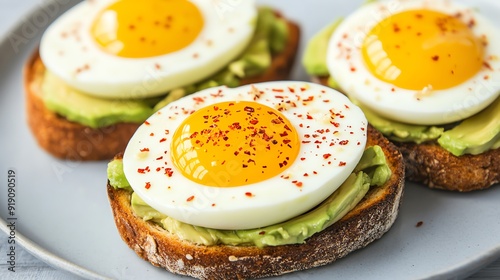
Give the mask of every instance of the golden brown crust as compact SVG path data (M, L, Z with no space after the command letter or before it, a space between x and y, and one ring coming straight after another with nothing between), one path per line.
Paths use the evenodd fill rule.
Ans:
M202 246L183 241L152 223L144 221L133 214L130 207L130 191L115 189L108 184L107 189L109 199L118 231L125 243L141 257L156 266L162 267L171 272L201 279L242 279L268 277L325 265L343 257L353 251L364 247L380 237L391 227L397 216L403 190L404 166L401 155L396 147L375 130L369 126L368 135L368 145L379 144L383 149L392 172L391 180L381 187L372 188L361 202L341 220L323 231L314 235L303 244L295 245L285 245L260 249L256 247L239 247L222 245L212 246Z
M453 191L466 192L485 189L490 187L495 184L500 182L500 149L491 150L478 155L465 155L458 157L453 155L434 142L418 144L412 143L395 143L401 151L406 163L406 175L408 180L425 184L431 188Z
M114 125L95 129L70 121L46 108L40 95L41 80L45 69L37 50L26 63L24 70L24 81L26 96L26 107L28 124L39 145L54 156L62 159L80 161L111 159L117 153L124 150L129 140L140 124L130 123L121 123ZM289 28L289 38L286 49L281 53L273 57L273 61L270 68L260 75L242 80L242 84L254 83L267 81L288 79L290 73L294 63L299 43L300 30L297 24L287 20Z
M500 182L500 148L476 155L464 155L459 157L455 156L443 148L435 141L431 141L423 144L409 143L394 143L401 151L405 161L406 171L406 179L415 182L422 183L430 188L462 192L467 192L486 189ZM312 77L313 81L326 85L328 84L328 77Z
M37 51L28 62L24 70L24 80L26 96L26 101L27 119L29 126L39 145L53 155L62 159L78 161L83 160L93 160L108 159L113 157L117 151L124 150L129 140L137 128L139 124L125 123L95 129L70 121L47 109L40 95L40 91L41 81L45 68L39 57Z

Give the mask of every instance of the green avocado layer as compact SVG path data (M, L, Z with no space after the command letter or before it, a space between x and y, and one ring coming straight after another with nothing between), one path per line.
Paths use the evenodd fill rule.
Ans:
M500 98L498 98L488 108L473 116L457 124L451 129L447 129L451 124L447 126L435 126L415 125L399 122L382 117L354 100L361 108L365 114L368 121L378 130L390 139L399 142L411 142L419 144L428 141L436 140L445 149L457 157L466 154L479 154L489 150L500 147ZM306 48L302 62L305 67L308 74L312 76L329 76L326 59L329 40L342 20L340 19L335 21L316 34L309 42ZM328 82L329 86L336 89L340 89L338 83L330 76Z
M176 235L180 238L197 244L210 245L220 244L261 247L303 243L307 238L331 225L340 219L358 204L368 191L371 186L381 186L389 180L391 172L381 147L373 146L366 149L360 161L354 171L342 185L329 197L314 209L297 217L281 223L261 228L246 230L220 230L190 225L176 220L162 214L148 205L134 193L132 194L131 207L136 215L160 225L171 233ZM125 177L121 160L114 160L108 164L108 178L112 187L123 188L132 191Z
M46 71L42 83L42 94L44 103L48 109L61 115L72 121L94 128L102 127L122 122L141 123L156 111L169 103L186 95L207 88L222 85L233 87L239 86L241 79L261 74L272 64L272 55L284 51L288 38L288 27L285 20L276 16L271 8L259 8L255 32L250 43L243 53L226 67L211 77L192 85L170 91L162 97L142 100L105 99L89 95L70 87L52 73Z

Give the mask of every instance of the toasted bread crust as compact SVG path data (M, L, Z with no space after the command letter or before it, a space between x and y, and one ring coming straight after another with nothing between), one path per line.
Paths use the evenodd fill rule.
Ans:
M410 143L395 143L401 151L406 163L406 176L408 180L422 183L431 188L453 191L466 192L485 189L490 187L500 181L500 149L490 150L479 155L465 155L458 157L453 155L434 142L420 144Z
M62 159L80 161L111 159L117 153L124 150L129 140L140 124L132 123L119 123L115 125L94 129L69 120L47 109L41 97L41 83L45 68L40 58L37 50L26 63L24 70L24 81L26 96L26 107L28 124L39 145L54 156ZM265 72L257 76L241 80L242 85L247 84L275 80L284 80L288 78L294 63L299 44L300 32L299 26L291 21L287 21L290 35L284 51L273 57L272 64Z
M107 189L109 199L117 228L124 242L141 257L156 266L162 267L173 273L190 276L201 279L242 279L268 277L325 265L345 256L352 251L362 248L382 236L392 225L396 219L403 191L404 165L401 155L394 145L384 138L379 132L369 126L368 135L368 145L380 145L383 149L392 172L391 178L384 186L372 188L361 202L341 220L321 232L310 237L304 244L267 247L260 249L256 247L230 246L225 245L209 246L197 245L181 240L153 223L144 221L133 214L130 205L130 191L115 189L108 184Z
M406 179L413 182L422 183L431 188L452 191L467 192L486 189L500 182L500 148L492 150L476 155L465 155L457 157L443 148L435 141L420 144L412 143L394 143L401 151L405 161L406 171ZM312 77L313 81L324 85L328 84L328 77Z

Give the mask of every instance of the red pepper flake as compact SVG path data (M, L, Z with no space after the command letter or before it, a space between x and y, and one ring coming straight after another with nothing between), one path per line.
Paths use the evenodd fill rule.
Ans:
M396 34L397 33L401 31L400 27L396 24L393 24L393 30Z
M352 72L356 72L357 69L355 67L351 67L350 70Z
M350 109L350 107L346 104L344 104L344 105L346 109Z
M291 87L288 87L288 88L290 92L295 93L295 89Z
M325 159L327 159L331 157L332 155L328 153L329 154L324 154L323 157Z
M433 56L432 55L432 60L435 61L439 61L439 58L441 58L437 55Z
M347 145L349 142L349 140L343 140L338 143L341 145Z
M144 121L145 126L146 125L150 125L151 124L147 121Z
M307 117L308 120L312 120L314 118L308 114Z
M282 168L288 164L288 163L286 160L281 163L279 163L279 167Z
M493 70L493 69L491 65L487 62L484 62L483 65L490 70L494 71Z
M314 96L309 96L308 98L303 100L305 102L313 101L314 100Z
M210 206L215 207L217 205L214 203Z
M168 177L172 177L173 173L173 172L172 168L165 168L165 173Z
M159 142L161 143L166 141L167 139L166 138L162 138L162 140L161 138Z
M193 100L198 103L203 103L204 101L205 100L201 97L193 97Z
M165 130L165 134L167 135L171 132L169 130Z
M252 113L256 110L252 107L246 106L244 109L245 112L249 112Z
M416 227L421 227L423 225L423 221L419 221L416 225Z
M195 197L196 196L191 196L187 198L186 201L189 202L193 201Z
M145 174L146 173L146 169L140 168L136 171L141 174Z
M256 119L254 119L250 121L250 124L254 125L258 124L259 121Z
M161 65L157 63L155 63L155 68L156 70L160 70L161 69Z
M339 166L345 166L346 164L346 162L341 161L340 163L339 161Z
M265 235L265 231L261 231L260 233L259 231L259 235Z
M299 89L303 92L307 90L305 87L302 87Z
M154 135L154 133L150 133L150 136L153 137Z
M330 123L336 127L339 127L341 125L339 123L331 121Z
M476 21L473 19L471 19L468 24L469 29L470 28L472 28L476 25Z
M253 197L253 194L251 192L247 192L244 194L248 197Z
M284 90L282 89L273 88L272 91L275 92L284 92Z
M149 148L144 148L139 150L141 151L139 152L149 152L150 151Z
M303 185L303 183L301 182L297 182L294 184L298 187L302 187Z
M156 171L158 172L162 169L159 167L155 169L157 170Z
M283 142L285 145L290 143L292 141L288 139L284 139Z
M151 183L150 182L146 182L145 184L145 188L148 189L151 187Z
M303 175L304 177L308 177L310 175L308 173L304 173Z
M329 103L331 101L329 100L323 100L324 103Z
M307 159L305 158L300 158L301 161L305 161Z

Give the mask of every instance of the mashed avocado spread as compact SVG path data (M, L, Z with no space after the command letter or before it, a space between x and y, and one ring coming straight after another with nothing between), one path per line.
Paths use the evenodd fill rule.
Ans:
M451 124L447 126L435 126L415 125L399 122L382 117L353 100L364 112L369 123L391 140L399 142L413 142L419 144L428 141L436 140L445 149L457 157L466 154L479 154L492 149L500 148L500 98L497 98L489 107L477 114L457 124ZM335 21L316 34L309 42L306 48L302 62L308 74L312 76L324 77L329 76L328 85L333 88L340 89L338 84L329 74L326 63L326 59L328 44L330 38L342 20L340 19ZM454 128L449 129L450 125Z
M171 233L176 235L180 238L197 244L210 245L220 244L263 247L290 244L299 244L312 235L326 228L340 219L358 204L368 191L371 186L381 186L390 179L391 172L381 147L373 146L366 149L360 161L354 171L342 185L329 197L314 209L308 212L287 221L277 224L261 228L246 230L220 230L190 225L173 219L157 211L148 205L133 192L131 198L131 207L136 215L150 221L155 222ZM113 160L108 165L108 178L112 187L117 188L131 189L123 173L122 160Z
M251 24L256 24L254 36L245 51L234 61L211 77L192 85L173 90L162 97L137 100L104 99L89 95L68 86L52 73L46 71L42 84L42 94L45 105L48 109L61 115L72 121L94 128L102 127L122 122L140 123L156 111L169 103L186 95L210 87L225 85L232 87L239 86L242 78L258 75L264 72L272 63L272 55L281 52L285 49L288 38L288 27L285 20L276 16L271 8L259 8L257 21Z

